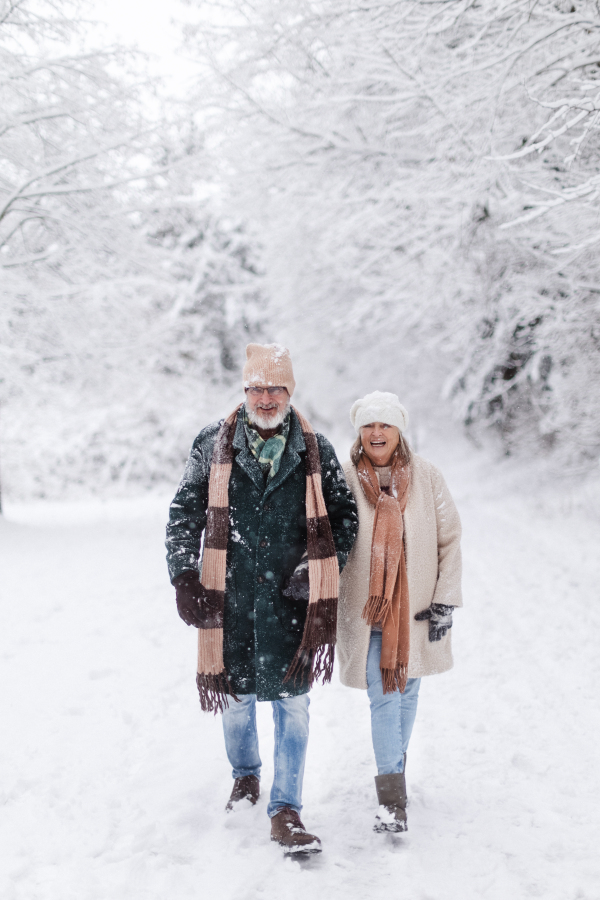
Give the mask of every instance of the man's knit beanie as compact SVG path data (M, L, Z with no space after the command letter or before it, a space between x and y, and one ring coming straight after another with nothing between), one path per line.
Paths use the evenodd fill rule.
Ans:
M394 393L375 391L356 401L353 405L350 412L350 419L357 432L364 426L377 422L396 426L402 434L408 426L409 419L407 411Z
M291 398L295 387L295 382L290 354L288 349L276 344L262 345L254 343L249 343L246 348L247 359L243 369L243 385L245 389L254 386L281 386L286 388Z

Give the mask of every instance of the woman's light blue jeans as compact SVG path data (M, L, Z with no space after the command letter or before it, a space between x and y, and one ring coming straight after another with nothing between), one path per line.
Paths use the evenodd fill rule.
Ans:
M305 761L309 730L309 694L302 694L297 696L271 701L275 728L274 765L274 777L267 813L271 818L284 806L290 807L300 813ZM226 749L234 778L250 775L260 777L261 765L256 724L256 694L240 695L240 702L232 701L222 715Z
M382 633L372 629L367 661L367 681L371 712L372 741L379 775L403 773L404 769L404 755L407 750L416 715L421 678L409 678L405 690L402 694L397 690L384 695L380 669Z

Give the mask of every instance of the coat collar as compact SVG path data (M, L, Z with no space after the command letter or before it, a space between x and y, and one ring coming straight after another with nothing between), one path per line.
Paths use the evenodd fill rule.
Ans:
M235 459L237 464L244 470L259 489L264 491L266 497L280 486L297 467L301 461L300 453L305 452L306 447L299 421L292 408L290 422L290 430L278 472L274 478L269 481L265 487L263 471L248 447L244 428L242 408L238 413L236 427L232 444L233 448L236 453Z
M243 407L238 411L236 427L232 444L235 454L235 461L250 478L261 492L264 491L265 484L264 479L264 475L261 467L249 449L246 438L243 419Z

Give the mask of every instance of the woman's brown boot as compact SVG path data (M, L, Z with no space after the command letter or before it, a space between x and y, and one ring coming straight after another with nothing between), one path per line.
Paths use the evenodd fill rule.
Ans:
M375 817L374 832L390 832L397 833L407 831L406 800L406 786L404 773L388 774L375 776L375 781L379 807Z

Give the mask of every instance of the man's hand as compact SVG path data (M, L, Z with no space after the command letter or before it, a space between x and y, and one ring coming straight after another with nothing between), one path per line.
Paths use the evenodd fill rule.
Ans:
M298 601L303 601L308 602L310 590L308 557L305 555L293 572L286 587L282 591L283 596Z
M416 614L413 618L417 621L421 621L429 619L429 641L433 642L441 640L452 626L452 615L454 607L452 605L436 604L431 604L430 607Z
M200 614L200 602L202 595L202 588L200 584L199 573L195 570L188 570L174 579L173 584L176 590L176 600L178 611L180 616L186 624L200 628L203 624Z

